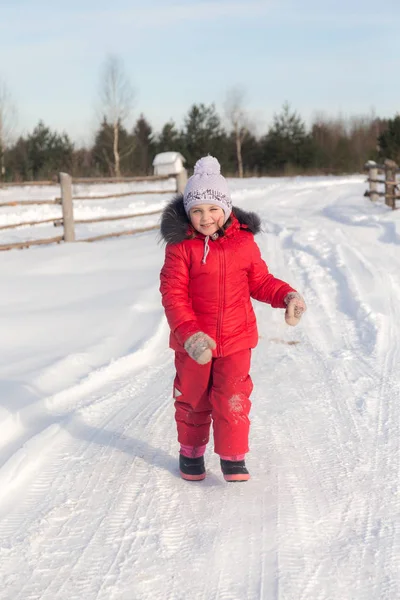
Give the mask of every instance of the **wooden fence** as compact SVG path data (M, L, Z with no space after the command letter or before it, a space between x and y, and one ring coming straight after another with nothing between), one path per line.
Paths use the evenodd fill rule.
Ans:
M76 241L75 232L75 225L81 224L132 219L139 217L160 214L161 210L80 220L74 220L73 200L86 201L115 199L134 195L153 194L173 194L174 190L133 190L129 192L92 196L73 196L72 185L77 184L111 183L148 182L164 181L176 177L176 193L183 193L187 178L186 170L176 176L156 176L129 178L73 179L68 173L60 173L59 178L61 193L60 197L48 200L24 200L0 202L0 207L40 205L60 205L62 209L62 218L50 218L41 220L27 221L12 224L0 225L0 231L22 227L53 223L55 227L63 227L63 234L58 235L50 238L30 240L23 242L0 244L0 250L21 249L37 245L65 242L72 242ZM157 225L114 232L78 240L90 242L108 238L134 234L159 228L158 223ZM54 185L54 182L42 182L42 185ZM10 184L21 186L22 184Z
M386 159L383 164L379 164L373 161L368 161L365 166L365 168L368 172L369 189L365 192L364 196L370 197L371 201L376 201L381 197L385 197L385 204L394 210L397 208L396 203L400 198L399 188L400 182L397 181L397 174L400 173L400 169L394 161ZM384 192L379 188L384 185ZM379 178L380 174L384 176L384 178Z

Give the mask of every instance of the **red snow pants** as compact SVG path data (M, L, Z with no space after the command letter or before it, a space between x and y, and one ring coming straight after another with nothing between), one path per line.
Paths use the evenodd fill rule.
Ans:
M198 365L187 353L175 352L176 377L174 382L175 416L178 433L178 441L182 444L195 447L208 444L211 421L213 422L214 450L218 455L229 456L247 453L250 421L248 416L251 408L250 396L253 386L249 373L250 368L251 350L247 349L225 357L214 358L207 365Z

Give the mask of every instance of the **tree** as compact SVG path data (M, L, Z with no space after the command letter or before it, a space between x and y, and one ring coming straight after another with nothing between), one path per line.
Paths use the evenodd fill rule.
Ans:
M19 137L16 143L7 150L6 155L7 170L6 179L22 181L29 179L31 176L29 172L29 161L27 140L22 137Z
M327 119L321 114L316 114L311 127L311 135L314 141L316 150L314 164L317 169L325 169L330 170L334 169L335 161L335 151L338 144L338 140L344 135L344 129L341 122L333 122Z
M29 170L33 179L50 178L55 176L58 172L63 170L70 171L72 163L73 145L66 133L60 134L52 131L41 120L32 133L27 139L27 150L29 165Z
M94 145L92 149L93 163L98 174L111 177L116 176L114 147L115 137L115 126L111 124L104 118L98 131L96 132ZM131 167L129 158L133 152L134 146L133 138L122 125L119 121L117 124L117 133L118 143L120 148L119 153L119 174L122 170L126 173L131 173Z
M355 116L345 119L343 117L329 118L320 114L315 116L312 124L311 131L315 149L314 166L319 169L330 172L353 172L362 170L366 161L370 159L378 160L377 141L379 135L385 130L385 122L372 115L362 116Z
M184 147L184 155L187 161L188 168L193 168L194 164L200 157L211 154L217 157L222 166L227 163L228 147L225 133L222 128L220 118L217 113L214 104L208 107L203 104L193 104L184 120L184 128L182 132L182 140Z
M249 132L248 121L244 108L244 101L245 93L243 89L239 87L229 89L225 105L225 113L234 134L238 172L240 178L243 178L242 144Z
M169 151L179 151L181 147L182 142L178 131L173 121L168 121L163 127L156 141L156 152L159 153Z
M399 166L400 162L400 115L396 115L396 117L388 121L386 129L378 136L379 152L380 156L385 159L393 159Z
M13 104L11 96L5 83L0 80L0 179L5 178L5 154L11 141L12 135L16 120L16 110Z
M81 147L74 150L72 160L71 174L73 178L78 177L89 177L93 176L95 167L93 158L93 154L91 150L85 147Z
M134 94L130 83L124 72L124 69L121 61L118 57L110 55L106 60L102 76L101 97L103 116L103 122L105 121L111 125L113 136L113 169L115 177L121 177L121 147L126 154L126 148L122 148L120 137L120 130L131 111L133 103Z
M260 146L259 140L255 136L255 135L249 132L246 136L243 141L241 151L242 149L243 164L244 172L251 175L256 176L262 174L262 164Z
M133 132L134 140L134 150L132 159L134 172L140 175L149 175L151 171L153 154L154 154L154 143L152 133L152 128L142 113L137 121Z
M290 166L305 168L312 165L314 153L313 140L309 134L307 134L305 125L300 116L296 112L291 112L289 104L285 103L280 114L274 115L273 124L262 141L264 164L271 169L279 172L284 171Z
M23 180L32 179L34 180L55 178L59 171L65 171L70 172L72 167L74 147L66 133L59 134L50 130L41 120L30 135L26 138L20 137L14 146L9 148L7 155L7 159L10 173L14 178Z

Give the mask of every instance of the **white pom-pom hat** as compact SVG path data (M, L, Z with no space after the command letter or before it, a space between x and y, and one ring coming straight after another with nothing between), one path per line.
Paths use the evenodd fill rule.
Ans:
M187 215L189 215L190 209L197 205L204 204L212 204L221 208L224 212L225 216L224 223L227 221L232 211L232 202L227 182L220 172L221 168L217 159L211 156L207 156L198 160L194 168L194 175L190 177L185 188L183 196L184 207Z

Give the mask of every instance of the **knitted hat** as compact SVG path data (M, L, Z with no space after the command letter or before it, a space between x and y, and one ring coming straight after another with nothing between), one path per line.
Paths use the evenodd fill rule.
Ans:
M194 175L190 177L186 185L183 196L184 208L188 216L190 209L197 205L204 204L212 204L222 208L225 214L224 224L228 219L232 210L232 202L226 179L220 173L220 165L217 159L211 156L207 156L198 160L194 168Z

